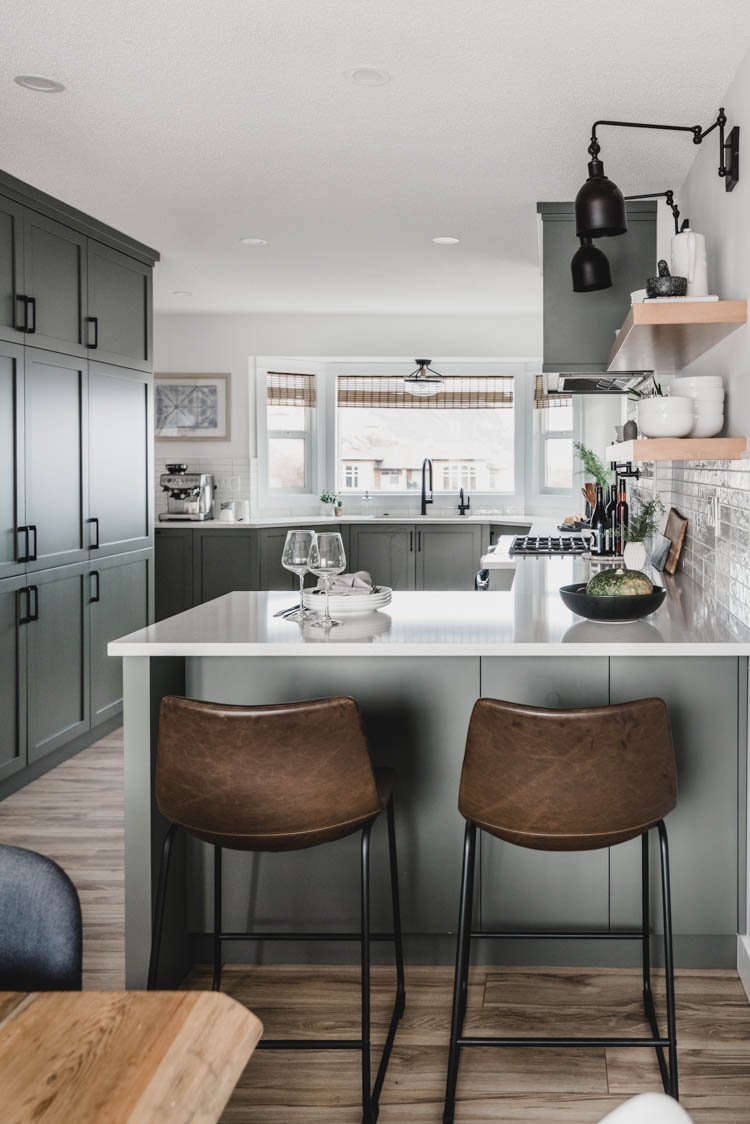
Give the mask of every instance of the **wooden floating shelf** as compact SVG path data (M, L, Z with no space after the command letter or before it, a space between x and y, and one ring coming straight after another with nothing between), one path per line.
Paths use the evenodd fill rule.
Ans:
M699 461L741 459L746 453L746 437L718 437L716 438L662 438L642 439L610 445L605 451L605 460L611 462Z
M747 300L713 301L663 301L633 304L612 347L607 368L609 372L654 370L659 371L680 371L747 321Z

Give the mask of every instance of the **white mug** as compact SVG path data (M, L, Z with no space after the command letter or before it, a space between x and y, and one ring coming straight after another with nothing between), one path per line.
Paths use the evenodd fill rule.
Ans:
M686 229L673 237L671 243L671 271L673 276L687 277L687 297L708 296L707 258L704 235Z

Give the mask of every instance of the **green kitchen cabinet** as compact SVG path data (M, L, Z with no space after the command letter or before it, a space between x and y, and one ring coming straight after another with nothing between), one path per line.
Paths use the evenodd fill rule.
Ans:
M295 574L287 570L282 566L281 559L287 532L287 527L281 528L262 528L259 532L259 583L257 587L262 590L293 590L298 588L298 580Z
M25 571L26 535L19 528L25 525L25 501L23 447L24 355L23 347L0 340L0 479L4 483L0 493L0 579Z
M27 713L28 761L33 762L84 733L90 728L89 690L90 686L88 641L89 597L89 564L83 563L27 575L25 624L27 652Z
M258 589L258 552L257 531L249 528L223 529L193 530L193 604L200 604L234 591Z
M736 932L740 931L745 908L738 909L738 861L745 837L746 662L733 657L653 657L647 660L610 658L612 703L624 702L657 694L667 703L677 762L677 808L665 819L669 837L675 940L684 946L687 939L692 960L707 963L735 962ZM627 927L640 923L640 841L633 841L611 849L611 902L612 925ZM662 931L658 835L651 833L651 922L656 933Z
M91 356L102 362L150 371L152 363L151 287L152 283L152 270L150 266L90 238L87 245L87 279L86 340Z
M155 580L155 621L162 620L185 611L193 606L193 533L191 529L183 528L166 528L157 526L154 535L155 543L154 558Z
M119 713L122 706L122 659L107 655L107 646L110 641L145 627L151 618L150 608L152 584L153 553L150 549L102 558L90 566L88 579L89 627L89 644L91 675L90 700L90 723L93 728Z
M31 535L33 560L27 563L27 569L42 569L87 560L91 533L88 523L88 387L87 360L31 348L25 348L25 406L24 439L26 504L26 522L32 529Z
M412 590L416 588L416 570L415 566L416 544L416 532L413 525L383 523L375 525L369 524L353 524L350 529L350 570L355 571L363 570L370 573L375 584L387 586L395 590Z
M445 523L439 524L416 525L416 589L432 591L473 590L475 575L479 568L482 551L482 525L474 523L463 525Z
M25 338L24 327L25 306L22 298L24 294L23 261L23 207L9 199L0 196L0 339L23 344Z
M88 511L88 427L87 360L27 347L25 351L25 397L24 442L26 500L26 519L32 530L32 554L36 556L27 564L27 568L40 569L77 562L87 559L89 542Z
M78 231L28 208L24 212L23 250L24 272L24 295L30 300L26 341L36 347L81 356L87 355L85 332L85 310L87 279L86 237Z
M0 581L0 782L26 766L26 629L19 621L19 609L24 603L25 576L21 575Z
M151 410L152 388L151 378L147 373L91 360L88 365L89 427L89 455L88 459L90 543L92 558L147 548L151 545L152 498Z

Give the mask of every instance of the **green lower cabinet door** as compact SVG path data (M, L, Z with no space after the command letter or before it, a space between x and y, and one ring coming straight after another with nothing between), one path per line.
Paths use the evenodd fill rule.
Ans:
M480 565L482 553L482 528L481 524L454 525L424 525L416 524L417 545L416 562L416 589L442 591L473 590L475 577Z
M281 559L287 532L287 528L268 528L259 530L259 583L258 588L262 590L292 590L298 588L298 580L296 576L282 566Z
M193 532L193 550L194 600L197 605L236 591L254 590L258 588L258 553L257 530L238 528L233 530L206 530Z
M159 621L181 613L193 607L193 530L183 528L164 528L156 527L154 537L155 599L155 620Z
M149 622L149 599L153 559L151 551L146 550L107 558L92 564L88 579L91 683L91 727L97 726L122 710L122 659L107 655L107 646L109 642L146 626Z
M734 967L736 963L736 934L738 930L738 850L744 847L744 816L741 831L738 819L738 778L743 778L745 747L739 745L738 714L747 709L740 676L746 677L746 661L731 657L653 657L642 659L611 658L611 702L616 703L658 695L667 703L677 761L678 787L676 808L666 819L670 851L673 924L676 962L687 967ZM611 849L611 914L613 927L639 925L641 841L633 841ZM654 931L663 932L657 832L651 832L651 918Z
M609 920L609 851L549 852L517 847L482 832L480 841L481 861L480 891L482 923L485 928L608 929ZM608 659L547 657L497 658L481 660L481 695L529 705L556 708L606 705L608 700ZM514 949L509 941L491 951L497 955L529 963L595 963L604 943L540 941L537 948Z
M370 574L375 584L389 587L395 590L413 590L415 586L415 565L416 533L413 525L391 524L361 525L354 524L350 526L348 569L352 572L363 570Z
M20 576L0 581L0 780L7 778L25 766L26 762L26 627L18 621L24 614L26 577Z
M25 625L27 648L27 671L28 759L30 764L89 730L89 656L88 643L89 565L86 563L27 574L31 620Z

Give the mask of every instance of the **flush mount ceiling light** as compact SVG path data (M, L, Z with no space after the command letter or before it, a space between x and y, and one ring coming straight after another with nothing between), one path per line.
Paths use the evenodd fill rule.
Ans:
M440 393L444 379L444 377L430 367L431 359L414 359L417 366L416 370L404 378L404 389L406 393L416 397L430 397Z
M248 236L240 238L240 244L250 246L262 246L267 245L267 240L257 237Z
M345 77L355 84L362 86L381 86L386 84L391 80L391 76L386 70L370 67L356 67L345 72Z
M22 87L36 92L51 93L58 93L64 91L65 88L63 84L50 78L38 75L22 74L14 77L14 82Z
M726 191L732 191L739 178L739 127L735 126L725 139L726 114L722 107L713 123L704 130L699 125L685 126L610 120L598 120L593 124L588 152L591 158L588 167L588 178L579 191L575 201L576 234L582 242L571 264L574 280L582 280L584 267L588 270L594 261L590 239L616 236L627 233L626 199L650 198L654 195L664 196L674 215L676 230L679 211L674 205L672 191L625 197L616 184L605 175L603 162L599 158L601 148L597 136L597 127L608 126L691 133L694 144L698 145L715 129L719 129L719 160L718 175L724 179ZM605 276L602 264L597 258L600 280ZM590 291L585 287L575 291ZM598 284L597 288L610 287Z
M439 236L432 239L433 242L440 245L450 245L457 244L461 241L459 238L451 236Z

